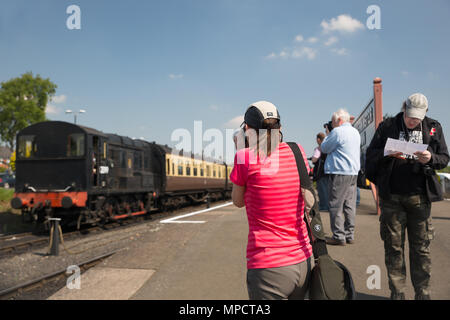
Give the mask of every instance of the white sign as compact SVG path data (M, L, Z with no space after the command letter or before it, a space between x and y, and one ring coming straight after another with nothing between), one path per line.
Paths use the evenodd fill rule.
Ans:
M100 166L100 174L108 174L109 172L109 167L107 166Z
M355 127L359 132L361 136L361 154L364 154L372 139L376 131L375 114L374 99L371 100L358 117L353 123L353 127Z

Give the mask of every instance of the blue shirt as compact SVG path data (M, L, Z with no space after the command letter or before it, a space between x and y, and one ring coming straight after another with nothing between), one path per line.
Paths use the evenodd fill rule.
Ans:
M324 168L326 174L357 175L360 169L360 135L357 129L352 126L349 122L346 122L331 131L327 137L322 141L321 148L322 152L326 153L327 155Z

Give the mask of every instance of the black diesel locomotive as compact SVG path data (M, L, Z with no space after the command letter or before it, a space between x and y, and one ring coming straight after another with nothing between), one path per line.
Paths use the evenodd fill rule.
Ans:
M193 155L183 156L181 152L174 153L170 147L113 134L106 134L91 128L60 121L46 121L29 126L17 134L16 179L15 194L11 202L12 208L21 209L24 219L42 223L50 217L62 218L62 224L77 224L78 229L82 224L101 224L111 221L192 203L204 201L208 197L212 200L227 199L231 194L231 183L229 179L231 167L210 159L197 159Z

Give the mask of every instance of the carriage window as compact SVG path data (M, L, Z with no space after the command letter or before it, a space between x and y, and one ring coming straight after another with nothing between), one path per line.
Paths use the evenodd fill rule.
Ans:
M200 175L203 176L204 176L204 170L202 167L200 170Z
M209 165L207 165L206 168L206 176L209 177L211 176L211 169Z
M85 152L85 135L83 134L71 134L68 136L67 155L69 157L79 157L84 156Z
M181 162L179 162L178 167L178 175L183 175L183 167Z
M191 175L191 171L190 164L188 163L186 163L186 175L189 176Z
M31 136L21 136L19 137L18 146L18 156L22 158L31 158L36 156L37 150L37 146L34 135L29 135Z
M170 175L170 159L167 159L166 172L167 175Z
M194 176L197 176L198 174L198 170L196 165L193 169Z

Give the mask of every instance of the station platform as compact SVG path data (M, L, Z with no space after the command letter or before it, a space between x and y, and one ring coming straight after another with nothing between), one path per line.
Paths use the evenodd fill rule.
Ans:
M66 286L48 299L52 300L108 300L112 299L129 300L247 300L246 273L246 250L248 227L245 208L238 209L230 203L219 206L213 204L211 210L158 221L158 231L142 235L137 241L81 275L80 289L68 289ZM357 299L366 300L388 299L390 295L384 257L383 243L379 234L379 222L371 192L367 190L361 190L361 203L357 210L355 234L355 243L344 246L328 246L328 251L333 258L343 263L351 272L357 293ZM431 246L432 262L431 299L450 299L449 273L450 265L450 200L432 204L432 216L436 235ZM408 275L406 299L414 299L414 291L410 280L408 250L405 255ZM329 216L327 212L320 212L326 233L330 236ZM377 267L380 272L380 287L374 287L373 274Z

